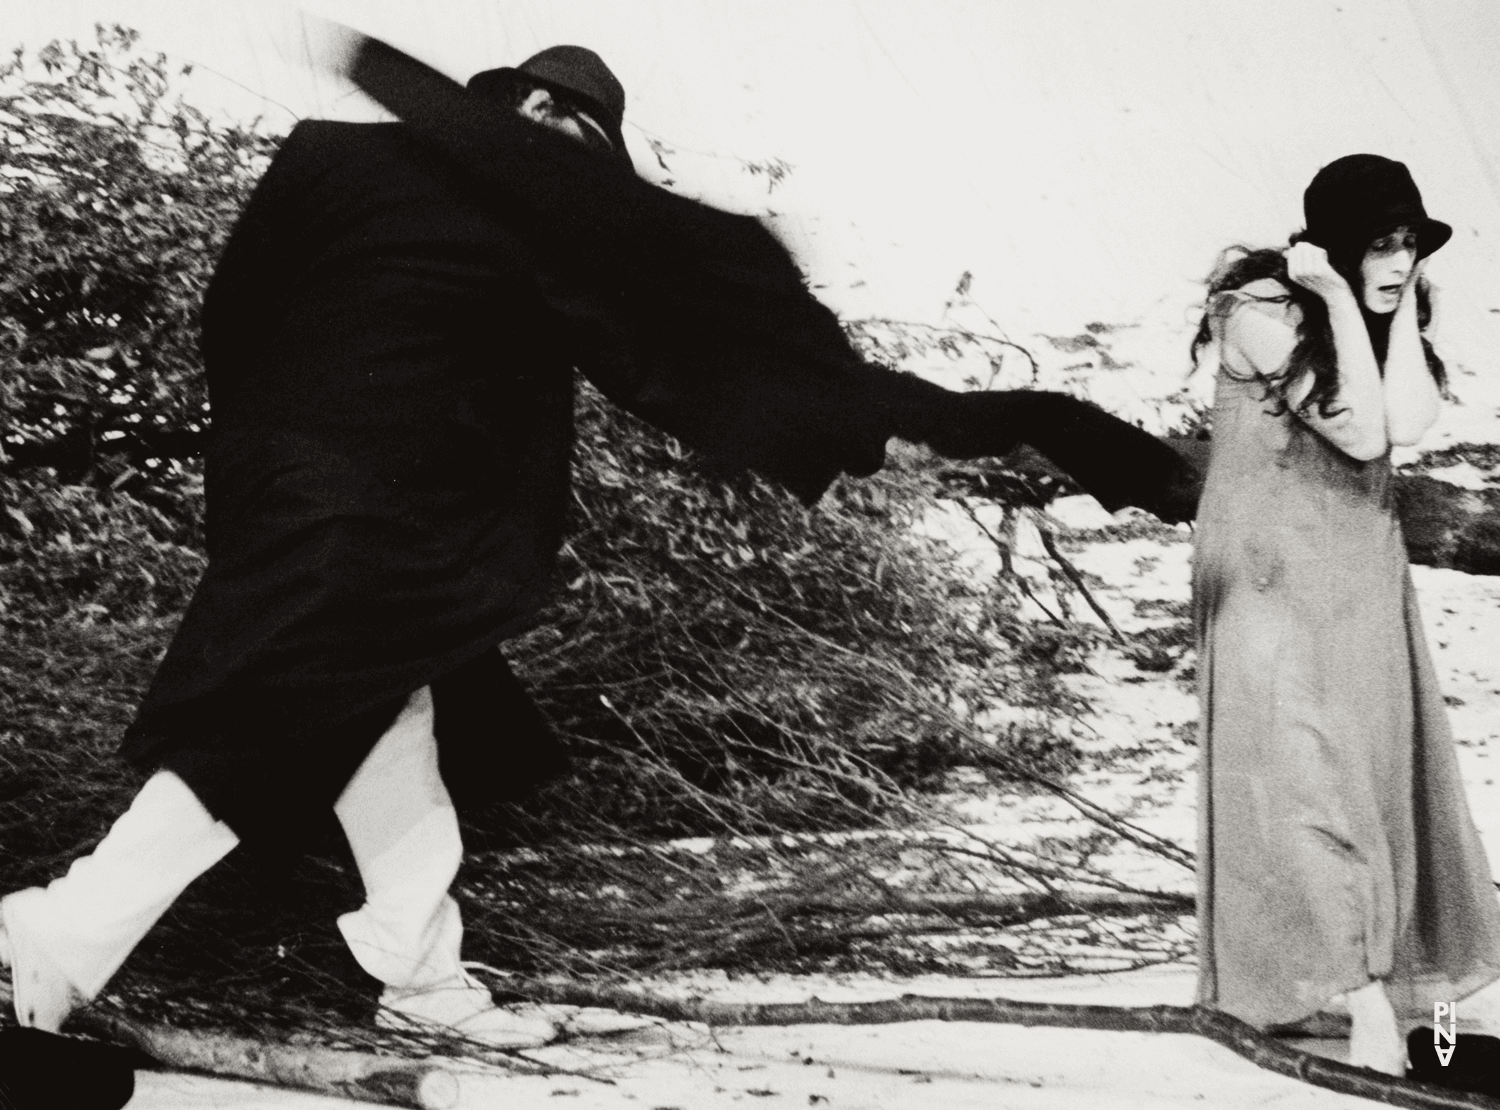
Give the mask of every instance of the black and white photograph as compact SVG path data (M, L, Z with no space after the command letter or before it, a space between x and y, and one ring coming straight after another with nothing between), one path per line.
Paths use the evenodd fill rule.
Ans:
M1491 0L193 0L0 0L0 1107L4 1110L507 1110L1348 1108L1500 1110L1500 29Z

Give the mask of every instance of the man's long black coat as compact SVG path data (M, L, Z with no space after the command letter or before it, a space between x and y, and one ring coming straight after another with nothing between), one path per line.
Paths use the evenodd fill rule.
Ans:
M959 457L1003 453L1025 438L1112 507L1163 497L1182 469L1171 450L1098 410L1054 393L958 394L859 361L830 313L808 293L788 255L757 222L700 206L642 182L617 163L475 98L388 46L367 42L353 76L407 121L393 124L300 123L283 144L236 226L205 299L202 341L214 418L207 458L208 568L122 749L137 764L172 768L241 835L279 828L296 812L332 801L411 690L433 684L445 775L457 790L503 797L556 763L548 731L495 649L533 617L546 591L568 500L574 366L614 401L731 467L752 467L812 501L839 473L870 474L882 464L886 439L897 434Z
M245 833L287 820L289 809L332 800L409 691L456 672L493 687L496 703L485 744L547 742L493 646L524 625L543 600L567 501L572 430L572 356L569 325L547 303L521 211L493 204L462 171L422 148L404 126L311 121L294 128L259 184L230 239L205 299L202 342L214 420L206 459L208 568L122 749L137 764L166 766L182 775L215 814ZM439 687L440 731L452 736L463 724Z

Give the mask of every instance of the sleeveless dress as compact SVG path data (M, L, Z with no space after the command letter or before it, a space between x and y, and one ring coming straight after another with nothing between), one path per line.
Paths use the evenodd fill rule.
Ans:
M1289 412L1279 413L1263 382L1241 378L1220 365L1213 414L1211 459L1195 528L1193 595L1200 656L1199 917L1199 1000L1259 1026L1291 1023L1315 1013L1332 997L1381 977L1399 1016L1431 1018L1433 1001L1454 1002L1500 977L1500 906L1485 853L1471 819L1442 699L1426 644L1393 499L1393 476L1387 456L1363 464L1338 450ZM1296 313L1295 308L1259 302L1233 310Z

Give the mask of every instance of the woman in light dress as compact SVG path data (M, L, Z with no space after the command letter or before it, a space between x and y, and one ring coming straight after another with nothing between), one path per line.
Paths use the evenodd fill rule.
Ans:
M1306 227L1285 250L1230 250L1211 279L1208 309L1194 344L1194 360L1218 356L1212 454L1195 532L1194 601L1200 649L1201 743L1199 886L1200 1000L1263 1027L1295 1023L1342 995L1352 1018L1350 1063L1400 1075L1406 1058L1396 1015L1431 1021L1434 1002L1454 1002L1500 977L1500 912L1489 865L1470 816L1442 700L1427 648L1395 509L1390 447L1416 443L1438 416L1445 371L1423 334L1431 313L1423 261L1451 237L1451 227L1428 217L1406 166L1375 155L1356 153L1321 169L1304 194Z

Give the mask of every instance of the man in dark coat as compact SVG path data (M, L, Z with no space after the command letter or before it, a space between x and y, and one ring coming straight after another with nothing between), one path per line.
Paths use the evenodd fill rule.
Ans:
M1189 476L1175 454L1143 433L1071 397L1037 392L959 394L859 361L831 313L810 296L789 256L758 222L697 205L637 179L621 139L625 91L596 55L579 47L551 47L517 67L478 74L465 90L381 42L356 41L347 72L402 123L301 122L288 136L237 224L204 301L202 343L214 410L207 464L209 566L122 750L154 775L98 848L47 888L18 892L0 902L0 953L11 965L21 1023L55 1029L73 1006L94 996L184 887L246 837L289 836L306 815L332 805L348 835L367 895L365 905L338 922L360 965L384 983L383 1019L437 1022L498 1045L540 1044L554 1032L545 1020L497 1007L461 967L459 910L448 893L462 850L449 786L511 796L557 765L556 743L496 648L540 608L560 541L568 496L575 366L612 400L730 468L753 468L813 502L839 473L874 473L893 435L959 458L1003 454L1024 440L1045 453L1112 509L1133 503L1176 518Z

